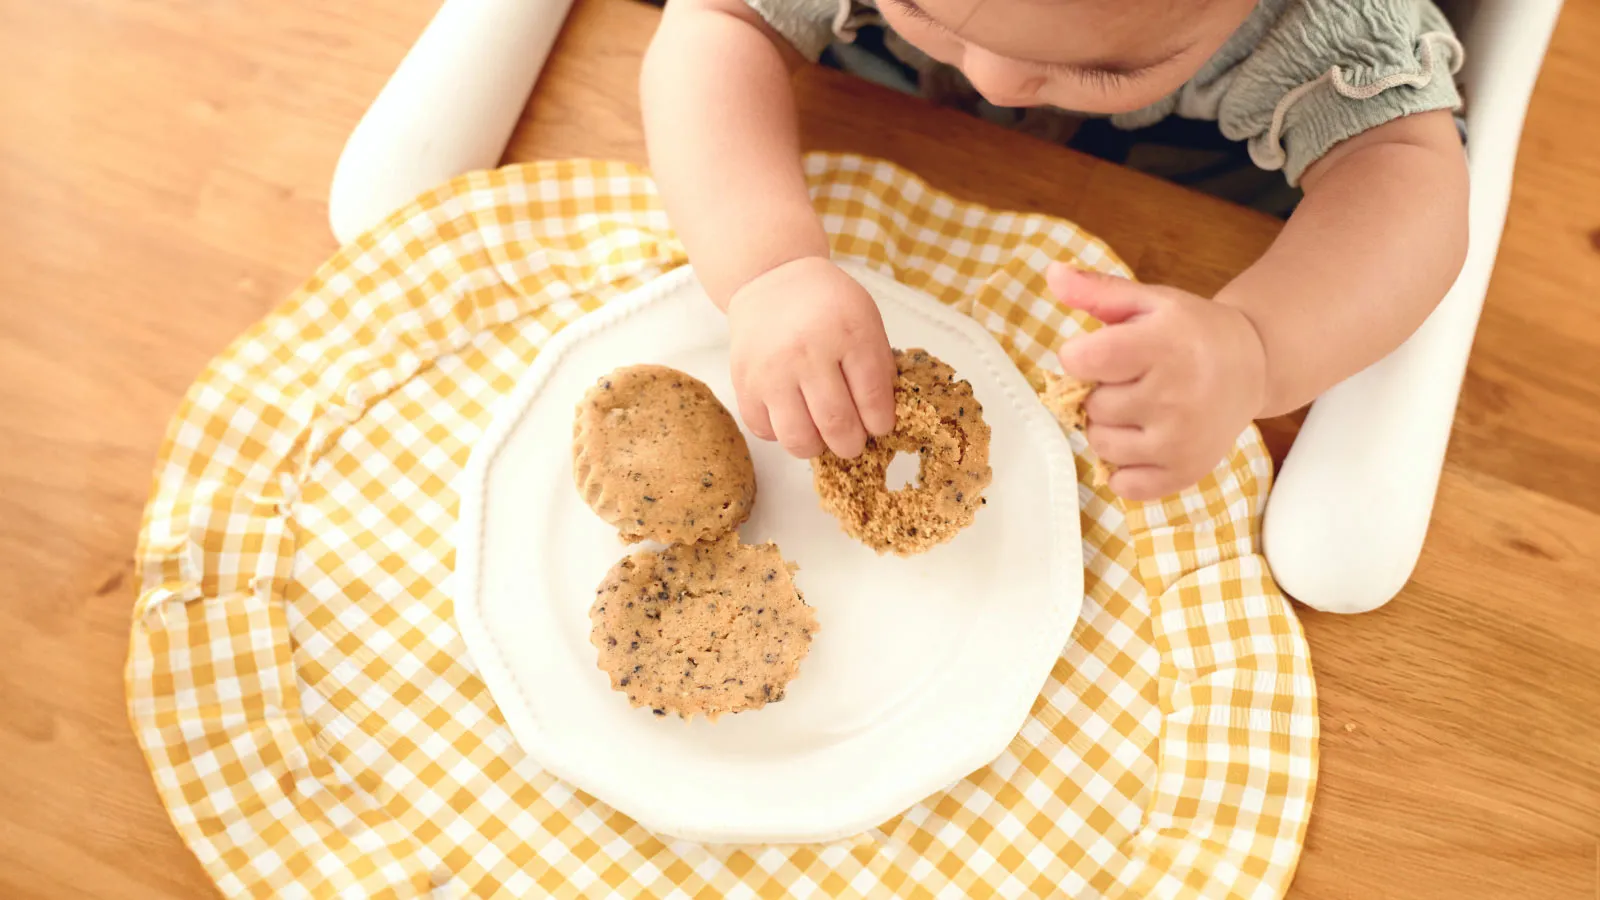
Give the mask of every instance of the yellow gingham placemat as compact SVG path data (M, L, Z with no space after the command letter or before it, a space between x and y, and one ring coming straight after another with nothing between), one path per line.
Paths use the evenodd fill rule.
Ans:
M684 261L646 175L623 164L564 161L471 174L432 191L341 251L297 293L215 360L189 392L166 437L138 549L141 582L126 673L131 719L176 828L226 895L267 897L658 896L689 897L1277 897L1286 889L1303 843L1316 771L1317 716L1306 642L1256 548L1271 463L1253 430L1211 478L1179 497L1130 509L1089 486L1089 465L1079 456L1086 594L1081 621L1020 734L994 763L853 841L826 846L729 848L665 841L543 772L519 751L466 654L451 611L455 481L491 414L554 330ZM1041 272L1053 258L1126 274L1102 244L1058 219L993 211L956 201L886 163L825 154L807 159L807 176L836 249L966 312L992 331L1027 375L1082 322L1047 298Z

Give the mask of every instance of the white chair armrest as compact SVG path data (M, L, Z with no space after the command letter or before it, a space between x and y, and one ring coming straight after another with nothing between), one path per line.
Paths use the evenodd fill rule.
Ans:
M571 0L446 0L353 131L338 161L330 190L329 213L332 230L341 243L350 240L423 191L463 172L497 165L571 4Z
M1466 365L1504 225L1516 154L1526 108L1561 6L1560 0L1485 0L1477 5L1461 36L1468 52L1463 77L1468 89L1468 143L1470 162L1469 249L1463 270L1441 304L1414 335L1388 357L1328 391L1313 407L1283 466L1267 505L1263 534L1264 550L1275 578L1288 594L1316 609L1348 613L1372 610L1395 596L1407 582L1419 558L1430 517Z

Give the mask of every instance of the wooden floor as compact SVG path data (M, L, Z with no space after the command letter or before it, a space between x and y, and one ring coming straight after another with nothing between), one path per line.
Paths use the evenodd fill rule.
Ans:
M209 358L298 284L335 247L326 225L326 180L349 129L436 5L435 0L0 0L0 637L0 898L193 898L215 893L168 823L125 720L122 678L132 597L130 556L159 438L182 393ZM1600 1L1569 0L1527 121L1509 226L1463 396L1432 534L1414 584L1384 611L1351 619L1305 614L1321 693L1324 762L1311 833L1293 896L1312 898L1597 898L1600 881ZM1238 215L1214 232L1193 218L1165 224L1139 179L1072 162L1034 180L1083 176L1072 185L1016 180L1001 192L980 182L983 166L929 161L930 169L954 173L940 186L1070 216L1128 253L1142 277L1213 288L1272 236L1270 224ZM642 160L631 81L654 11L587 0L563 44L582 47L550 70L565 89L536 98L514 153L586 153ZM810 140L916 162L940 149L892 132L858 135L826 111L849 90L824 75L807 77Z

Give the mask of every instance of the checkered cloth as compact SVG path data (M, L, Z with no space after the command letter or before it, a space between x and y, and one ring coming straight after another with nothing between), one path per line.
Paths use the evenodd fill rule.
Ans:
M1316 771L1318 724L1306 640L1256 548L1271 464L1253 430L1210 478L1181 496L1134 508L1089 487L1090 465L1079 459L1087 595L1080 621L1022 731L994 763L853 840L819 847L717 847L665 840L548 775L518 749L467 655L451 611L455 482L492 413L555 330L685 261L645 174L621 164L563 161L471 174L430 192L342 250L302 288L213 362L189 392L166 437L137 552L141 575L126 679L132 721L176 828L227 896L877 897L1279 897L1289 883L1305 834ZM825 154L805 167L834 248L964 311L989 328L1037 386L1041 361L1085 322L1048 299L1041 272L1055 258L1125 275L1107 248L1066 222L962 204L886 163Z

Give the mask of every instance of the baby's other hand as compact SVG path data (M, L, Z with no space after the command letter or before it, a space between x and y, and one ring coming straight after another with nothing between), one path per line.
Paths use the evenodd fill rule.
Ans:
M1054 264L1046 274L1051 291L1066 305L1086 312L1107 324L1098 330L1067 342L1058 353L1065 373L1098 384L1085 401L1087 441L1103 461L1116 466L1109 485L1119 495L1136 501L1164 497L1194 484L1214 469L1263 406L1266 383L1265 350L1253 324L1240 310L1170 287L1149 285Z
M860 454L869 435L887 435L894 427L893 383L896 369L879 311L865 288L825 258L807 257L785 263L753 279L734 294L727 307L731 336L731 371L742 418L753 433L764 440L776 440L795 457L811 458L827 449L846 459Z

